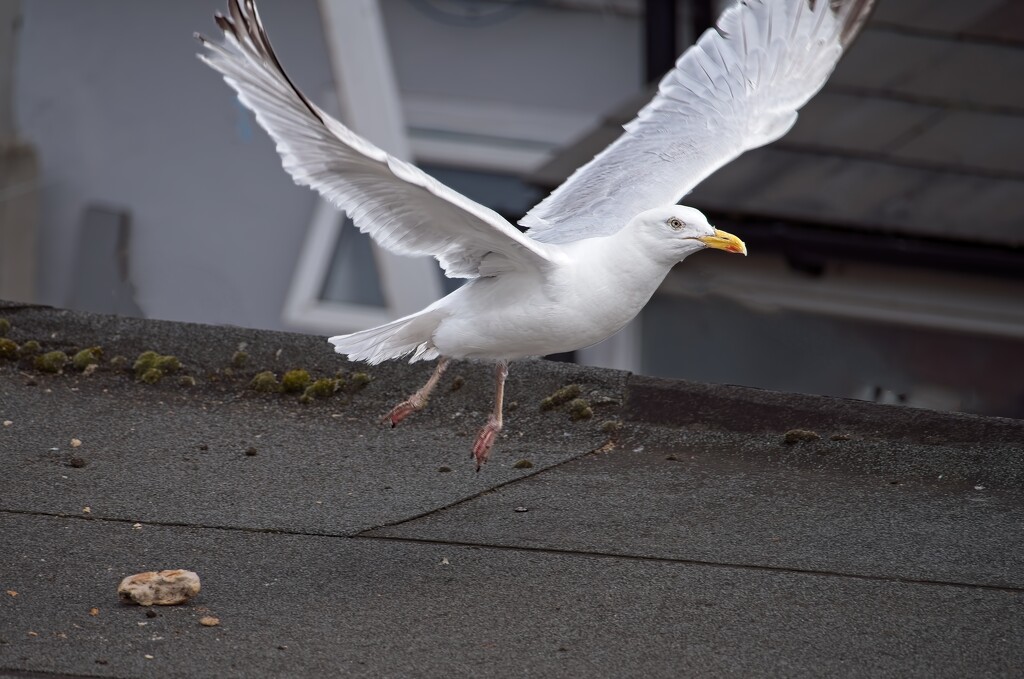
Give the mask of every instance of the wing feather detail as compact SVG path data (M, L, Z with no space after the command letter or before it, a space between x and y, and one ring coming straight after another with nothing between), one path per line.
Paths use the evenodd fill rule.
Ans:
M214 18L225 39L219 43L197 34L206 51L197 56L220 74L275 142L284 167L296 183L308 186L349 215L358 228L388 250L403 255L430 255L436 257L448 276L470 278L481 275L481 261L487 256L487 276L509 269L545 269L555 256L547 246L527 237L497 213L456 192L409 163L391 156L324 112L297 89L280 65L252 0L228 0L228 16L217 13Z
M796 121L798 110L823 87L847 45L852 41L872 10L875 0L741 0L723 12L715 28L708 30L680 57L675 66L661 81L656 95L625 128L619 138L571 176L518 222L538 241L557 244L614 233L640 212L678 202L705 178L746 151L768 144L786 134Z

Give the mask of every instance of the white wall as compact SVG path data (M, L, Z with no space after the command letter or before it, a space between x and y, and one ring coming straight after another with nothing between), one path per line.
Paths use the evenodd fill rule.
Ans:
M126 207L132 214L131 262L139 305L149 317L276 328L292 270L315 198L308 190L295 186L284 172L271 143L236 102L226 85L194 57L199 44L191 36L197 30L213 34L212 12L223 3L211 0L178 0L174 2L26 0L16 68L17 123L21 134L38 147L42 169L38 302L61 305L68 299L81 211L90 202ZM331 82L316 6L312 0L263 0L259 6L280 54L300 85L319 95Z

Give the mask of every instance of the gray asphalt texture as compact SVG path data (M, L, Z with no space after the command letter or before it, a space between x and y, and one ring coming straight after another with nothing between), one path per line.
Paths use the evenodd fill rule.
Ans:
M489 365L455 363L428 407L394 429L379 425L381 415L425 381L431 364L363 366L333 356L323 338L236 328L116 318L0 302L13 341L39 340L45 351L102 346L104 359L94 373L43 374L27 358L0 363L0 677L580 676L1005 677L1024 675L1024 422L657 379L543 361L514 362L507 389L506 428L485 468L476 474L468 452L491 404L492 377ZM185 605L147 609L118 602L116 586L126 574L182 567L199 572L203 591ZM365 370L373 381L304 405L293 395L257 393L246 388L256 372L300 367L319 377ZM109 362L150 349L179 357L184 369L150 386ZM567 384L578 384L594 416L574 422L564 406L543 412L541 400ZM819 438L787 444L787 430L811 430ZM208 614L221 619L215 628L198 624ZM242 345L248 360L232 363Z

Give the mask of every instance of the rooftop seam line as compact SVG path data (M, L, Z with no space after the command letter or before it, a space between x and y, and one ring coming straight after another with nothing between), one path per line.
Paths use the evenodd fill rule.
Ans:
M351 537L364 537L365 533L384 528L396 527L458 506L498 491L509 485L535 478L569 463L599 452L606 449L609 443L614 443L615 436L610 436L606 442L600 446L568 458L519 477L507 480L470 496L465 497L445 505L428 510L416 515L364 529L356 533Z
M79 673L72 674L57 672L53 672L34 670L27 670L8 667L0 667L0 671L4 678L19 679L129 679L130 675L126 676L118 675L81 674Z
M345 538L355 537L356 534L298 531L280 528L258 528L250 527L166 521L157 521L95 516L90 515L86 516L75 514L0 508L0 515L8 514L79 520L89 522L133 524L140 524L146 526L218 530L260 534L275 534L308 537Z
M366 535L370 531L401 524L391 524L375 528L366 529L351 535L336 533L319 533L267 528L255 528L172 522L143 522L126 519L59 514L37 511L0 509L0 514L9 514L69 519L107 523L140 524L147 526L233 531L246 533L283 535L301 537L378 540L427 545L446 545L456 547L470 547L599 558L607 558L723 568L729 568L789 574L856 579L904 584L980 589L1018 593L1024 593L1024 587L909 578L894 576L885 576L751 564L720 562L629 554L620 554L587 550L575 550L517 545L505 545L475 542L394 536Z
M1024 593L1024 587L962 582L875 575L752 564L706 561L702 560L614 553L588 550L573 550L545 547L521 546L439 539L366 535L362 533L353 537L364 539L394 541L421 544L484 548L539 553L634 560L709 567L725 569L729 568L777 573L863 580L903 584L990 590L1014 593Z
M510 479L469 496L460 499L443 506L434 508L413 516L367 528L356 533L351 537L363 537L365 533L384 528L399 526L458 506L464 503L478 499L512 484L534 478L567 464L607 449L610 443L614 447L619 437L615 434L611 434L603 444L595 448L567 458L561 461L522 476ZM625 421L625 409L628 398L629 381L633 376L633 372L626 372L621 388L619 415L620 421Z

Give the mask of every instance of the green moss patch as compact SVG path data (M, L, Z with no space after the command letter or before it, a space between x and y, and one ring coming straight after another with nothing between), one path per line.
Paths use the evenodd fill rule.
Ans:
M581 398L576 398L569 403L568 408L571 418L574 421L589 419L593 417L593 411L588 401Z
M355 372L349 376L348 381L354 390L360 390L371 382L373 378L368 373L362 372Z
M69 361L67 354L62 351L51 351L36 357L34 363L36 368L43 372L55 374L60 373Z
M321 399L329 397L335 393L339 388L339 380L330 378L319 378L307 387L300 398L300 402L304 403L308 403L315 399Z
M284 392L289 393L297 393L302 392L308 387L311 382L311 378L309 372L303 369L293 369L284 373L281 380L281 385Z
M174 355L163 355L151 350L147 350L138 356L132 367L137 379L147 384L156 384L165 374L177 372L182 367L180 362Z
M102 354L102 349L97 346L79 350L72 358L72 363L75 369L79 371L84 371L89 365L97 365L100 361Z
M9 339L0 336L0 359L15 360L20 356L19 352L20 348L17 343Z
M263 393L277 393L282 390L282 386L277 380L276 375L270 371L264 371L257 374L249 383L248 388L255 391Z
M540 408L543 411L554 409L580 396L581 392L581 387L577 384L569 384L559 389L541 401Z

